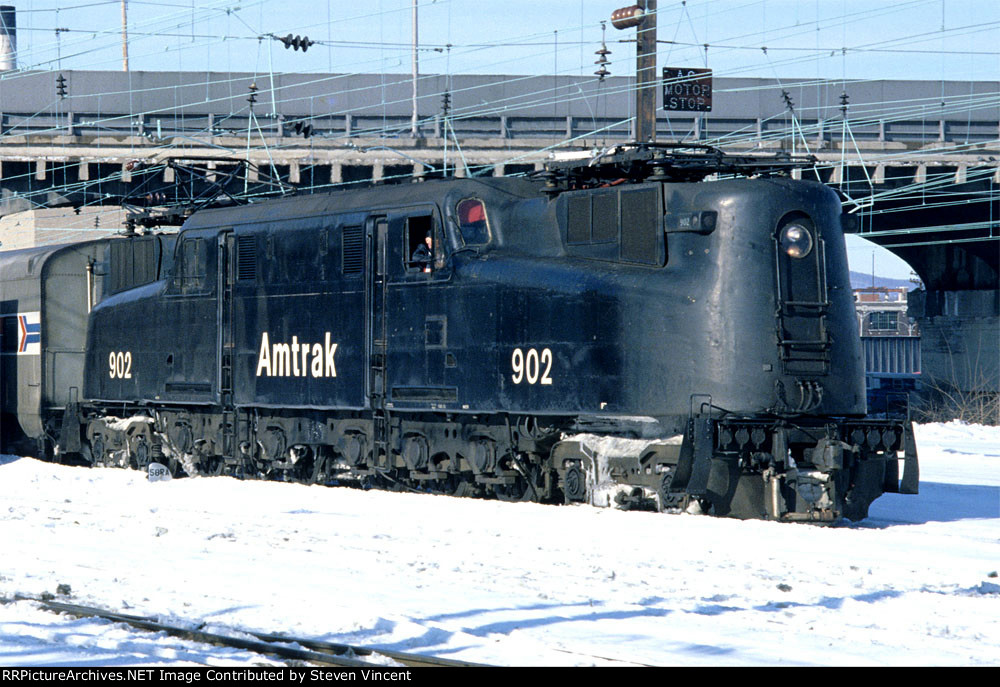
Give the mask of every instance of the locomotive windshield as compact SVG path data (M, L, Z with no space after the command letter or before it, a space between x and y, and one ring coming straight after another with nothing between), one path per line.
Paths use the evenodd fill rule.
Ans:
M470 198L459 202L456 208L460 230L465 246L483 245L489 242L490 236L484 204L481 200Z

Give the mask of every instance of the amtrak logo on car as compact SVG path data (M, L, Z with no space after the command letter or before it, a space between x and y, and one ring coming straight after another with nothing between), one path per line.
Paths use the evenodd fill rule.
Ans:
M2 348L2 354L31 355L40 355L41 330L40 311L28 312L2 316L3 324L2 330L4 338Z
M20 355L40 355L41 328L39 312L31 312L18 315L18 344L17 353Z
M265 331L262 336L255 376L282 377L304 377L311 376L315 378L337 377L334 356L339 345L331 340L331 332L325 332L325 343L300 343L297 336L293 336L291 343L270 343L268 335Z

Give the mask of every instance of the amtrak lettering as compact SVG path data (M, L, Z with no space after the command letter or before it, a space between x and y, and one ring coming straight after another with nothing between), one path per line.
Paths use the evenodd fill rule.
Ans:
M257 365L256 376L281 377L293 376L298 377L310 376L317 378L337 376L334 357L338 344L331 342L331 332L325 332L325 344L299 343L297 336L293 336L291 344L285 343L270 344L268 334L263 332Z

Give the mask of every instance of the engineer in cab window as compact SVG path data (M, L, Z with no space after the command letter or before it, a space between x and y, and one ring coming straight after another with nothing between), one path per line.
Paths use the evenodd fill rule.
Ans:
M430 233L427 233L423 242L418 245L412 253L410 262L419 266L423 272L428 273L432 271L431 265L433 256L433 239Z

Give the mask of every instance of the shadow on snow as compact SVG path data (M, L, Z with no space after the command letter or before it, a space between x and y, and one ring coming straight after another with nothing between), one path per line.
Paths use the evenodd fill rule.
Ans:
M885 494L872 504L868 518L855 526L874 528L884 528L902 525L923 524L931 522L950 522L974 519L1000 519L1000 487L930 482L921 482L919 495Z

